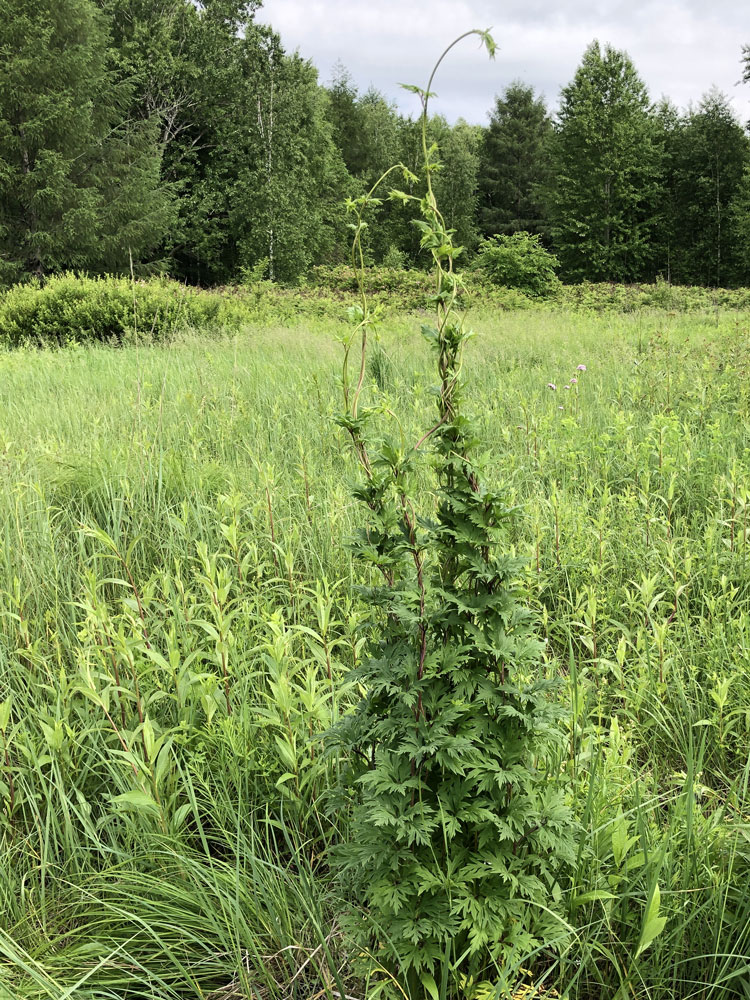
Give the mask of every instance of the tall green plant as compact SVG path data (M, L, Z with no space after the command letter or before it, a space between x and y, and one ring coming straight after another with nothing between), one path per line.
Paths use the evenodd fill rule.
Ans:
M402 434L379 436L375 423L377 407L364 405L367 344L378 315L367 299L362 242L367 210L378 203L377 190L397 168L391 168L370 192L349 204L354 216L353 258L360 275L360 301L352 311L357 326L345 344L343 379L345 410L338 421L349 433L364 474L354 493L367 510L367 523L356 544L359 559L379 570L380 581L365 592L377 616L376 638L355 677L365 691L354 712L339 726L338 737L348 750L357 790L350 843L345 852L347 880L358 887L368 915L357 927L375 959L430 992L451 993L461 978L560 938L560 923L553 914L559 868L571 855L570 817L551 767L558 738L555 709L531 617L518 592L519 562L507 549L506 529L513 512L501 493L483 487L475 457L476 431L463 406L462 355L471 333L458 307L463 286L453 267L459 253L433 194L433 178L440 165L436 146L427 144L427 111L434 74L448 52L463 38L478 34L492 56L495 46L488 32L472 31L453 42L438 60L426 89L410 87L422 100L422 149L427 191L421 199L393 190L389 197L420 206L421 247L432 255L434 320L422 329L434 352L438 372L437 419L415 444L405 444ZM359 374L350 374L352 351L359 342ZM424 489L430 451L431 489Z

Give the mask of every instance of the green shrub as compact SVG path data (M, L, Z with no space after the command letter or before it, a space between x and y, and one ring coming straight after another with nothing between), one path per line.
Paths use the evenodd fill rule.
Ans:
M391 245L383 257L382 263L385 268L394 269L405 269L406 257L403 251L399 250L397 246Z
M428 272L416 269L401 269L382 266L367 266L362 275L365 289L372 304L391 311L417 310L424 309L434 292L434 280ZM305 288L301 291L302 298L321 297L348 302L353 294L357 294L359 289L357 272L349 265L339 265L334 267L316 266L309 272ZM503 309L520 309L529 307L529 298L514 289L499 288L487 280L486 275L479 271L467 272L462 274L464 288L469 297L481 303Z
M98 341L117 342L138 337L156 341L165 340L184 328L202 328L236 324L241 311L239 301L230 300L217 293L193 289L165 279L133 282L126 278L112 277L84 277L67 274L51 278L42 285L32 283L14 286L0 297L0 340L9 347L23 344L58 345Z
M481 241L474 267L483 271L495 285L519 290L530 296L539 297L553 294L560 285L555 270L560 266L557 258L542 245L540 236L523 231L510 235L497 235Z
M363 278L368 294L376 302L404 309L418 308L423 307L432 290L430 275L423 270L406 270L383 265L366 267ZM334 267L317 266L311 270L308 277L308 288L323 291L335 297L349 300L350 296L358 292L358 273L349 265L341 265Z

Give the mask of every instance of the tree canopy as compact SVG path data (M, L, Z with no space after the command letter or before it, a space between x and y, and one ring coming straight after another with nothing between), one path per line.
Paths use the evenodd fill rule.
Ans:
M48 272L65 268L117 269L126 267L129 259L145 257L160 244L174 218L171 189L161 181L161 151L154 119L130 121L125 113L132 91L127 81L118 82L109 65L109 23L90 0L14 0L0 20L0 211L0 266L7 280L27 273L42 277Z
M656 140L656 128L647 90L627 54L608 46L602 49L597 41L588 47L572 82L563 89L552 149L553 190L551 204L553 241L566 274L576 279L631 281L647 276L652 254L651 242L659 185L659 152Z
M419 194L425 190L419 123L374 88L361 92L343 65L324 86L310 60L286 52L277 32L256 22L259 0L11 0L0 25L0 283L67 270L98 272L161 269L195 284L236 283L248 272L294 283L313 265L347 260L345 199L367 191L388 166L401 161L413 174L407 193ZM433 182L457 244L464 248L459 264L469 263L483 237L535 233L559 259L561 280L633 281L661 276L680 282L731 284L750 280L746 251L750 152L747 133L724 95L711 91L698 106L682 112L666 99L654 105L628 54L593 41L552 114L543 96L523 81L511 81L496 99L486 127L430 117L428 139L439 146L443 167ZM425 267L426 259L407 208L385 199L362 246L369 262ZM740 51L743 78L750 84L750 45Z

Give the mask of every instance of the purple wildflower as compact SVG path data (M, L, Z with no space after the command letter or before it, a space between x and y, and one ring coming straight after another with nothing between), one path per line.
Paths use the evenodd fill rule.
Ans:
M580 371L584 372L587 370L587 366L584 364L580 364L577 366L577 370Z
M552 390L556 390L556 388L557 388L555 384L550 382L551 383L547 383L547 387Z
M578 378L574 376L570 379L571 384L577 384L578 382Z

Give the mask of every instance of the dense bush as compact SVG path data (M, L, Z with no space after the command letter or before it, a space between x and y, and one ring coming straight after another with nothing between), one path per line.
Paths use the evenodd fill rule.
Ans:
M364 276L367 293L377 299L381 297L396 298L400 302L422 306L431 289L430 274L421 270L409 270L384 266L372 266L365 269ZM319 266L311 269L306 284L306 288L323 290L334 295L348 298L358 291L358 274L351 265L339 265L332 267Z
M557 258L542 245L540 236L524 232L518 232L511 235L496 235L481 241L474 267L483 271L495 285L516 289L534 297L546 296L555 292L560 284L555 272L559 266Z
M32 283L14 286L0 297L0 340L7 345L80 343L93 341L118 342L136 337L158 340L167 339L180 329L230 325L237 322L242 312L240 299L231 300L217 293L188 288L176 282L163 279L144 282L115 277L93 278L67 274L51 278L42 285Z
M750 289L731 289L673 285L666 282L635 284L585 282L573 285L559 284L555 278L554 303L586 311L615 311L632 312L641 309L663 309L682 312L695 312L717 309L747 309L750 305ZM422 271L381 267L367 267L365 274L366 289L372 302L386 309L398 311L423 309L433 291L428 274ZM273 309L293 313L288 303L302 299L307 303L314 297L321 305L349 301L357 286L355 270L349 266L341 265L334 267L317 267L312 269L304 286L299 289L282 290L275 286L263 291L265 304L274 295ZM476 263L471 270L462 273L465 290L476 305L501 309L525 309L537 305L545 309L549 300L527 291L496 284L490 269Z

